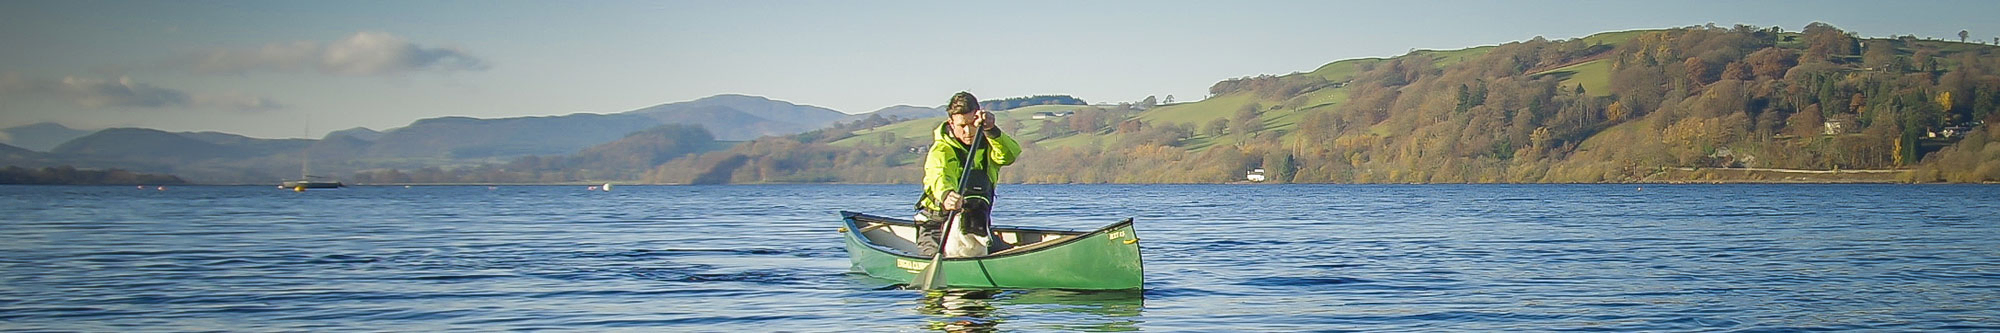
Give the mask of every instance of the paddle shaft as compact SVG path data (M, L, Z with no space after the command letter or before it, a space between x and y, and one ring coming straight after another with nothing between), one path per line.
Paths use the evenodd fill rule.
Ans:
M942 265L951 235L956 232L962 207L940 207L945 209L947 219L940 225L945 228L938 241L938 249L931 262L917 277L918 288L926 290L942 288L945 283ZM967 189L963 182L970 174L980 145L985 138L983 129L977 129L971 144L967 148L962 166L959 188L955 190L961 199L961 206Z

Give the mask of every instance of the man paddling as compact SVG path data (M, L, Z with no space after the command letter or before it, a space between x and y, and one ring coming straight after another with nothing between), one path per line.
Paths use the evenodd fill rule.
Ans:
M980 109L978 99L968 92L959 92L952 96L946 110L950 116L934 132L934 141L924 163L924 195L918 204L919 235L917 241L922 256L931 256L940 250L940 238L944 235L943 224L953 212L958 214L959 233L951 235L943 247L947 257L968 257L988 254L990 244L990 214L1000 167L1012 164L1021 151L1017 143L996 126L993 114Z

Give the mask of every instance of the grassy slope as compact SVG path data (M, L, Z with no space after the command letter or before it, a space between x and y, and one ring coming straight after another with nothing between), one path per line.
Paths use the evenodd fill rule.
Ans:
M1610 91L1608 84L1610 79L1611 70L1610 61L1606 59L1598 59L1550 70L1532 75L1555 75L1563 77L1558 86L1569 87L1581 84L1585 89L1587 95L1594 96L1608 96Z
M1439 51L1423 50L1419 50L1411 53L1411 55L1424 54L1433 57L1435 67L1442 68L1461 63L1469 59L1478 57L1486 54L1496 47L1490 45L1456 50Z
M1580 39L1586 43L1600 43L1610 45L1614 45L1621 44L1629 40L1647 32L1659 31L1661 30L1630 30L1628 31L1606 32L1591 35Z
M851 147L863 142L876 142L882 132L894 133L899 139L912 139L931 140L932 132L944 118L928 118L900 122L879 127L855 131L854 136L829 143L834 146ZM1022 128L1003 128L1019 140L1025 140L1027 136L1039 133L1041 120L1032 119L1032 115L1037 112L1051 112L1074 111L1089 106L1069 105L1038 105L994 112L1000 125L1005 126L1012 120L1019 120Z
M1212 97L1199 101L1161 106L1140 113L1137 118L1150 124L1192 123L1197 129L1197 134L1185 143L1185 147L1198 151L1222 144L1235 144L1245 138L1237 135L1206 136L1201 129L1214 120L1231 118L1246 105L1257 102L1263 109L1260 119L1264 122L1266 133L1286 133L1280 139L1289 142L1303 110L1337 107L1348 100L1348 89L1328 87L1307 93L1297 109L1282 107L1288 100L1263 98L1247 93L1235 93ZM1073 111L1087 106L1062 105L1058 106L1031 106L999 112L1002 124L1008 124L1007 119L1020 119L1021 129L1008 129L1018 140L1031 141L1042 147L1076 147L1105 144L1117 141L1116 134L1107 133L1085 133L1040 140L1040 121L1029 118L1035 112ZM916 138L928 139L939 119L919 119L854 132L856 136L834 142L835 146L853 146L861 142L879 140L878 133L888 132L905 139ZM1593 94L1608 93L1609 63L1602 61L1592 61L1554 70L1572 72L1564 84L1582 84ZM1360 58L1334 61L1309 72L1290 74L1318 76L1332 82L1349 82L1367 65L1385 63L1392 60L1383 58ZM1495 45L1453 50L1419 50L1409 53L1431 56L1440 68L1481 56L1492 50ZM1585 42L1621 43L1649 30L1635 30L1602 33L1582 38Z

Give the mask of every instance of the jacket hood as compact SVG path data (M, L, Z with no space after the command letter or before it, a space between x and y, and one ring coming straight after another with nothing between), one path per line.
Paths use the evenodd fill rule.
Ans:
M934 132L934 144L941 144L957 148L962 150L966 148L964 144L951 135L949 131L949 121L941 122Z

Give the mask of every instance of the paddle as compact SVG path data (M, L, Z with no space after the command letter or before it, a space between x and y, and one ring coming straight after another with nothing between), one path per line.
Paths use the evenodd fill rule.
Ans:
M952 234L956 232L960 207L944 207L948 217L943 225L944 231L940 238L937 251L931 261L910 283L917 289L926 290L941 288L946 284L945 275L942 269L944 256ZM970 176L971 168L979 146L984 140L984 129L977 129L973 143L967 146L967 151L964 157L959 187L956 191L961 199L961 205L967 186L962 182Z

